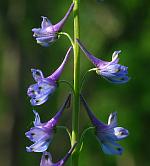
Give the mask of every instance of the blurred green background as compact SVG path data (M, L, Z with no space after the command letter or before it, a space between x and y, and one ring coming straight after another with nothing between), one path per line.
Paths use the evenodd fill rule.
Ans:
M150 78L149 74L150 68L150 3L148 0L115 0L113 1L109 0L99 1L99 3L95 0L81 0L80 10L81 40L89 51L98 57L109 61L114 50L122 50L120 57L120 63L129 67L129 74L132 79L127 83L119 86L108 83L93 72L89 73L86 79L83 90L83 94L97 117L106 122L110 113L114 111L118 111L118 125L127 128L130 133L128 138L120 142L125 150L122 156L108 156L104 154L94 136L89 134L85 138L83 150L80 157L80 166L88 166L92 165L97 166L150 166L150 145L149 141L150 131ZM35 27L40 27L41 20L40 16L47 16L55 25L63 16L71 4L71 0L1 0L0 3L0 125L0 165L3 166L39 166L41 154L37 153L27 153L24 148L32 144L25 136L25 132L31 127L34 116L31 109L37 109L44 123L57 112L64 100L70 90L66 85L61 84L57 90L44 105L34 108L30 105L29 99L26 94L27 89L29 85L34 83L30 70L32 68L37 68L42 70L47 77L51 73L58 67L65 55L66 51L70 45L68 39L62 37L55 43L46 49L37 44L32 35L31 29ZM56 134L53 142L49 149L52 154L54 163L64 156L70 147L67 134L62 131ZM73 76L73 60L72 58L66 66L61 79L65 79L72 82ZM81 133L84 128L90 126L90 122L82 106L81 105L80 126ZM84 54L81 51L81 78L88 69L93 67L91 63L86 59ZM65 111L62 118L59 122L59 125L65 125L71 128L71 109ZM65 25L63 30L73 35L73 20L71 15ZM70 166L70 159L66 165Z

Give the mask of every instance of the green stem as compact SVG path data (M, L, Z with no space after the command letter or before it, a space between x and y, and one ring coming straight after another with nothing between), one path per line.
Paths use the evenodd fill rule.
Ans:
M81 136L80 139L79 143L78 144L78 150L79 154L82 149L83 145L83 141L85 136L88 132L93 130L94 131L95 131L95 127L89 127L87 128L83 131Z
M87 73L88 75L89 70L87 71L86 72L83 76L81 82L80 89L80 93L81 93L85 80Z
M76 143L74 142L78 142L79 138L79 119L80 101L80 60L79 51L79 47L76 41L77 37L79 40L79 0L73 0L74 4L73 15L74 13L74 96L73 105L72 122L72 146ZM78 163L79 155L77 151L77 149L76 147L72 155L72 166L78 166Z
M99 69L97 68L93 68L88 70L90 72L91 71L95 71Z
M96 71L97 69L98 68L93 68L91 69L90 69L87 71L86 72L83 76L81 82L80 89L80 93L81 93L85 80L87 74L92 71Z
M71 134L67 127L63 126L56 126L56 129L62 129L66 131L69 137L71 143L71 138L72 140L71 135Z
M74 49L74 43L71 37L68 33L64 32L60 32L57 34L61 35L65 35L70 41Z
M58 84L60 83L64 83L68 85L71 89L74 95L74 89L71 83L65 80L60 80L59 79Z

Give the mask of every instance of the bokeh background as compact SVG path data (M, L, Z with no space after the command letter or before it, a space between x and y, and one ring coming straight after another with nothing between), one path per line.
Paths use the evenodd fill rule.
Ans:
M129 67L129 74L132 78L127 84L119 85L114 85L107 82L93 72L87 75L82 93L97 117L106 122L110 113L114 111L118 111L118 124L128 129L131 132L128 138L120 142L125 150L122 156L108 156L103 153L98 143L93 135L89 134L85 137L83 150L80 159L80 166L88 166L92 165L97 166L150 166L150 144L149 140L150 132L150 78L149 74L150 70L150 4L149 0L127 0L123 1L117 0L112 1L108 0L101 1L91 0L81 0L80 10L81 40L91 53L100 58L107 60L111 60L112 53L116 50L122 50L120 57L120 63ZM40 16L46 16L50 19L52 23L57 23L64 15L71 3L71 0L1 0L0 3L0 166L24 166L39 165L41 154L37 153L27 153L24 148L32 143L25 137L25 132L31 127L34 117L32 110L35 109L39 112L43 121L47 121L57 112L64 100L70 90L65 84L61 84L57 90L44 105L34 108L30 105L29 99L26 94L27 89L29 85L34 83L30 70L32 68L37 68L42 70L46 76L53 72L59 65L64 57L67 49L70 45L68 39L62 37L55 43L46 49L37 44L32 35L31 29L35 27L40 27L41 20ZM69 148L69 141L66 133L62 131L55 134L55 138L49 149L53 157L53 161L57 161L65 155ZM72 58L66 66L61 78L72 82L73 76L73 60ZM58 125L64 125L71 129L71 109L65 111ZM91 125L89 120L82 106L81 105L80 124L80 131ZM86 59L84 54L81 52L81 78L88 69L93 67L91 63ZM73 19L71 14L63 30L73 35ZM66 165L70 166L70 159Z

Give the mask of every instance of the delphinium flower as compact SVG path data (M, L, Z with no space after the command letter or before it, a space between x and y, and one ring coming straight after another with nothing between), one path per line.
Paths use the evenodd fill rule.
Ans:
M61 108L52 119L47 122L43 123L41 123L39 114L35 111L33 111L35 115L34 127L32 127L29 131L25 133L26 137L28 137L34 144L33 143L30 147L26 147L27 152L42 152L46 151L53 138L55 126L57 125L58 121L60 118L62 114L66 107L68 107L68 103L70 103L70 100L71 96L70 94Z
M123 151L123 148L118 144L115 142L121 140L127 137L129 133L127 132L129 131L121 127L117 127L117 113L115 112L110 114L108 121L108 124L106 124L97 119L92 112L88 106L84 98L81 95L81 100L85 108L90 119L92 123L95 128L96 132L95 133L97 138L101 145L102 149L105 154L114 155L121 155Z
M85 54L88 58L96 67L95 69L94 67L94 69L98 75L100 75L107 80L112 83L116 84L120 84L125 83L129 81L129 77L127 76L128 72L128 67L118 64L119 60L118 56L121 51L115 51L112 56L112 61L109 62L105 61L102 60L97 58L94 56L89 52L88 52L81 42L77 39L77 41L80 47Z
M75 143L68 152L64 157L64 158L57 162L58 163L53 163L52 160L51 154L48 152L47 151L43 152L43 154L41 160L40 166L64 166L64 165L70 156L74 149L76 145Z
M57 40L58 38L58 32L61 31L66 21L70 14L73 9L74 5L74 3L72 3L68 11L64 17L61 21L54 25L49 21L47 17L42 16L42 20L43 19L41 24L41 28L34 28L31 30L35 33L32 35L36 38L37 42L38 43L43 46L48 47L50 43L51 43Z
M63 70L66 63L67 62L70 55L70 53L72 49L72 47L70 47L66 54L66 55L62 63L59 67L54 73L49 76L45 78L41 70L35 69L31 69L32 74L34 79L36 82L37 83L30 86L29 87L27 92L28 96L32 99L30 101L33 106L40 105L47 101L48 100L48 96L54 92L57 87L57 82L62 73Z

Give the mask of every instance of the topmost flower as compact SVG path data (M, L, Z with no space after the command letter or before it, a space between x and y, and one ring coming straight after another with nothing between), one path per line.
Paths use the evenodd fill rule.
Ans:
M96 70L96 72L99 76L100 75L108 81L115 84L120 84L125 83L129 81L129 77L127 76L128 72L128 67L118 64L119 60L118 56L121 51L115 51L112 56L112 61L104 61L100 59L99 59L94 56L88 51L86 49L81 42L77 39L77 42L82 50L88 58L96 67L96 68L90 70Z
M74 5L74 3L72 3L69 9L64 17L61 21L54 25L52 25L50 21L49 21L47 17L42 16L42 20L43 19L41 24L41 28L33 28L32 31L34 32L33 37L35 37L37 41L37 43L38 43L43 46L46 47L48 47L50 43L51 43L57 40L58 38L58 34L57 34L63 27L63 26L70 14L73 9Z

